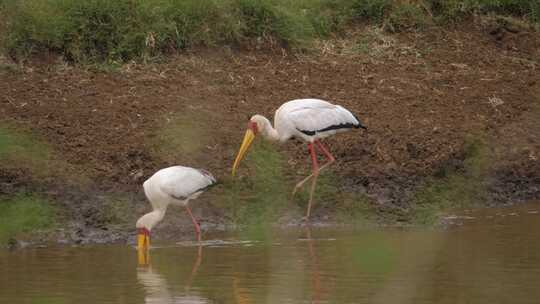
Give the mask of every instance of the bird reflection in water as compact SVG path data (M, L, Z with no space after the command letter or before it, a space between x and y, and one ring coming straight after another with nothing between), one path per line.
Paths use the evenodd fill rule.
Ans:
M298 287L293 281L287 280L284 286L282 281L278 282L268 282L268 293L277 292L274 294L267 294L262 297L266 300L254 299L253 288L246 287L246 281L245 274L239 273L233 273L232 288L234 299L236 304L267 303L278 303L278 301L284 301L285 298L293 299L297 295ZM305 268L299 271L310 277L311 287L307 289L312 294L305 297L312 300L308 302L315 304L322 303L322 299L325 292L322 287L321 281L320 262L316 252L316 240L312 236L311 226L306 225L303 232L306 236L300 236L297 241L307 242L307 247L299 246L298 248L307 248L307 252L301 254L306 257L306 261ZM281 271L280 266L277 266L277 272ZM279 286L273 286L274 283Z
M320 265L319 260L316 254L314 243L314 239L312 238L310 225L309 224L305 226L306 238L307 243L308 241L309 252L311 260L312 268L312 303L317 304L321 302L322 288L321 290Z
M243 287L240 287L239 283L240 279L238 274L237 274L233 276L233 292L236 303L237 304L249 304L253 303L249 297L249 293L247 289Z
M171 290L165 278L153 268L150 262L150 252L148 249L138 250L138 258L137 279L144 286L145 294L145 303L191 303L196 304L209 303L208 299L195 292L190 291L192 284L192 282L202 262L202 246L200 243L197 250L197 255L194 260L192 268L185 285L185 293L180 295L171 294Z

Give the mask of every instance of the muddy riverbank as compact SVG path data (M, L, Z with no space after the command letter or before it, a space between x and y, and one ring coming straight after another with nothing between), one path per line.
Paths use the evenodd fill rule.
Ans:
M501 205L540 198L540 81L539 77L540 39L538 33L524 29L494 35L493 25L473 22L467 26L410 33L387 34L375 27L366 27L344 38L322 43L316 53L292 54L278 50L241 50L226 48L193 50L161 63L124 65L113 69L71 66L53 55L23 64L15 64L3 58L0 73L0 111L2 127L31 134L50 150L45 163L16 156L4 157L0 167L0 195L7 197L23 191L38 193L53 201L63 225L50 236L62 242L124 242L130 238L135 219L149 210L141 188L142 182L158 169L175 164L206 168L227 184L233 159L249 116L257 112L270 118L281 103L296 98L315 97L341 104L359 116L368 127L369 132L349 132L326 141L338 160L331 173L339 192L359 194L371 213L370 220L377 224L410 224L416 219L414 212L431 201L443 208L447 201L473 201L481 191L483 205ZM235 221L220 203L224 188L217 187L194 202L195 212L206 230L221 230ZM291 183L308 173L309 162L304 144L292 141L276 149L286 164L286 177ZM192 232L189 219L179 210L173 209L155 232L161 238L188 238ZM315 223L344 223L332 205L320 202L314 208ZM277 223L295 225L303 210L303 205L293 203ZM354 203L336 208L347 212Z

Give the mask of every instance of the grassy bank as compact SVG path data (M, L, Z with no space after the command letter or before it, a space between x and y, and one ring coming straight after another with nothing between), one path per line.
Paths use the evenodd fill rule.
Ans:
M39 230L50 228L54 225L55 219L54 212L50 202L36 196L24 194L19 194L8 199L0 199L0 247L25 234L29 234ZM24 239L31 239L31 236L28 236Z
M487 172L492 162L488 147L482 138L470 136L466 140L463 149L463 163L456 167L451 167L443 168L437 177L430 178L423 186L419 188L415 194L411 210L411 218L413 222L420 224L425 224L429 225L435 223L440 217L440 215L452 209L463 209L477 206L487 201Z
M31 171L33 174L38 175L42 172L47 170L49 162L51 159L51 148L45 143L41 141L35 136L26 132L22 132L8 125L0 124L0 168L11 168L14 166L17 168L23 168Z
M21 59L36 53L51 52L63 55L67 60L78 62L122 61L153 58L198 45L210 46L215 45L260 44L297 49L309 48L311 42L345 30L352 22L365 21L381 24L386 29L395 31L458 20L467 15L479 13L492 13L524 17L534 22L540 22L540 4L534 1L520 0L411 0L308 0L296 1L274 0L143 0L121 0L117 1L95 0L84 1L68 0L0 0L0 37L2 48L13 57Z
M283 154L279 152L273 144L261 140L257 142L242 164L241 170L246 175L241 174L237 180L226 180L219 196L220 208L226 211L227 215L235 224L244 225L248 227L274 224L280 217L294 214L293 218L300 218L305 214L309 198L310 182L306 183L304 187L292 198L291 196L295 183L305 176L290 172L290 167L285 162ZM343 222L364 225L375 219L375 212L371 206L368 198L362 194L345 191L341 187L342 180L330 171L323 171L320 176L314 194L313 213L330 214Z
M220 195L221 208L227 211L228 215L235 224L244 225L266 224L274 222L283 212L287 206L288 200L288 183L285 174L284 161L283 157L275 148L272 144L264 141L257 141L244 161L240 170L250 174L244 175L241 173L237 180L227 180Z
M55 180L56 182L61 181L67 185L74 184L83 185L88 184L89 179L81 170L66 162L55 148L36 133L29 130L22 130L12 125L4 123L0 120L0 170L22 170L31 174L33 179L39 183Z

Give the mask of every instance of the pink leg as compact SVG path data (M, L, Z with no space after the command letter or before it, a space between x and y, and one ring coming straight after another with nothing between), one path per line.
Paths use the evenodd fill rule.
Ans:
M198 248L197 257L193 265L192 270L189 276L186 288L186 290L189 290L190 289L192 285L192 281L194 277L197 272L202 260L202 244L199 244Z
M318 176L319 171L319 167L317 159L316 151L315 147L312 143L308 143L308 148L310 151L313 167L313 174L312 172L313 178L310 193L310 197L309 199L306 217L306 220L309 219L313 196L314 191Z
M335 162L335 159L333 155L324 147L320 141L316 140L315 143L320 149L327 158L328 162L323 165L319 168L319 172L325 168L329 165ZM293 191L292 196L293 198L296 193L304 184L306 182L314 176L315 175L311 174L305 178L298 183L295 187ZM309 148L309 143L308 146Z
M334 162L335 162L335 158L334 157L327 149L319 140L316 140L315 142L319 148L325 155L328 159L328 162L323 166L325 166ZM322 167L321 168L322 170Z
M306 226L306 236L308 241L309 247L309 251L311 258L313 266L313 275L312 279L313 283L313 289L314 293L312 303L318 303L320 302L322 290L321 285L321 281L319 268L319 261L316 254L314 246L314 242L311 236L311 228L308 223Z
M189 206L186 205L186 210L187 212L190 216L193 223L195 227L196 232L198 241L201 242L201 234L200 227L198 223L194 217Z
M310 152L313 168L313 173L314 175L318 174L319 168L318 160L317 159L316 150L315 146L311 143L309 143L308 146L308 148Z

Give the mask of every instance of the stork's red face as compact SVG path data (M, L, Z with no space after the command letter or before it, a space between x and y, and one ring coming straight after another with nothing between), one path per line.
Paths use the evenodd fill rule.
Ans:
M248 129L252 130L255 136L256 135L260 132L259 131L258 126L256 122L250 120L248 123Z
M244 157L246 153L251 145L255 137L259 132L259 127L256 121L250 120L248 123L247 129L241 145L238 153L233 165L232 172L232 176L234 177L236 173L236 169L237 169L241 161Z

